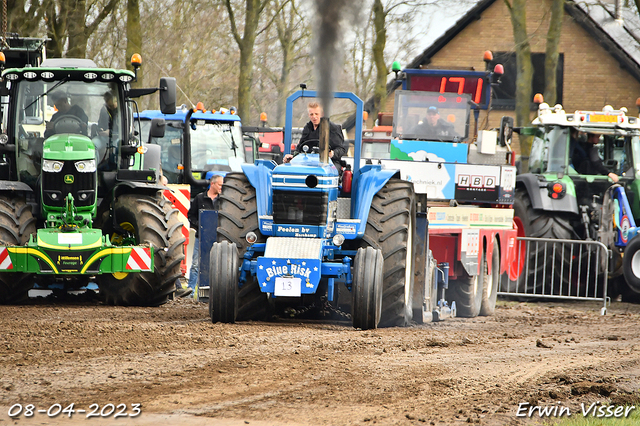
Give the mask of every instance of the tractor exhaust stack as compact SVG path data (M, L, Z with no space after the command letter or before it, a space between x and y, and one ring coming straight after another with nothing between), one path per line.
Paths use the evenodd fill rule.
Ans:
M319 126L319 149L320 159L321 163L328 163L329 159L330 141L330 123L328 117L322 117Z

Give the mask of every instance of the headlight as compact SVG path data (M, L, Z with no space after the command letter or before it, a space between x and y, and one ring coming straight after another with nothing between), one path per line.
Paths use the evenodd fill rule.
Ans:
M3 133L4 134L0 134L0 144L2 145L6 145L8 142L8 137L7 135Z
M57 173L62 171L64 164L65 163L61 161L49 160L44 159L42 163L42 168L44 172L53 172Z
M340 246L344 243L345 239L345 237L341 234L336 234L333 238L332 240L334 245L339 247Z
M94 159L90 160L76 161L75 166L78 172L85 173L91 173L96 171L96 162Z

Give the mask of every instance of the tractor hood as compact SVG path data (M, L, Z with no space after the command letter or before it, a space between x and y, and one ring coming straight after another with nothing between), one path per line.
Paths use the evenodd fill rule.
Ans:
M95 158L95 146L91 140L85 136L70 134L57 134L47 139L43 145L43 158L55 160L82 160Z
M328 182L335 180L335 187L337 187L338 172L334 165L320 162L318 154L300 154L292 159L291 162L279 165L273 170L273 175L281 175L306 177L312 175L317 177L336 178L334 179L324 179ZM326 185L324 188L328 188Z

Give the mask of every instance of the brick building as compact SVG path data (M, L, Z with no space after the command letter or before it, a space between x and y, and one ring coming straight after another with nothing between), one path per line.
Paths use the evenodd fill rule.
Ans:
M630 114L637 115L636 100L640 95L640 20L635 4L621 0L567 0L559 48L560 54L558 69L558 101L568 111L589 109L598 111L608 104L616 108L627 107ZM502 85L496 90L487 128L499 127L500 118L504 115L514 116L515 94L515 50L510 14L503 0L481 0L452 27L411 62L406 68L472 69L485 71L484 52L490 49L494 54L495 62L503 63L505 70ZM527 25L534 67L533 94L544 91L544 58L551 0L526 1ZM394 91L401 86L394 82L388 84L388 96L384 111L393 112ZM479 120L481 130L486 118L486 111L482 111ZM345 122L344 126L352 131L353 120ZM370 117L366 127L370 128L373 124L375 117ZM365 105L365 109L372 106L371 98ZM532 119L536 112L532 103Z

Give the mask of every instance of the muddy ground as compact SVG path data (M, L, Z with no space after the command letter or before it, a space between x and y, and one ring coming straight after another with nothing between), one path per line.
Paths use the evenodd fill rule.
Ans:
M600 304L588 302L562 303L523 303L500 300L494 317L459 318L418 326L362 331L354 330L347 321L282 320L266 323L211 324L207 305L183 298L157 308L130 308L105 306L93 300L40 300L27 306L0 306L0 425L81 424L174 425L451 425L462 424L499 425L526 425L542 423L537 411L531 418L517 415L527 412L527 404L544 407L568 407L572 417L582 416L580 406L598 402L615 405L638 404L640 379L640 306L613 301L606 316L600 316ZM72 416L48 416L73 403L76 411ZM32 417L25 416L28 403L35 406ZM99 415L86 421L92 409ZM621 419L619 425L634 423Z

